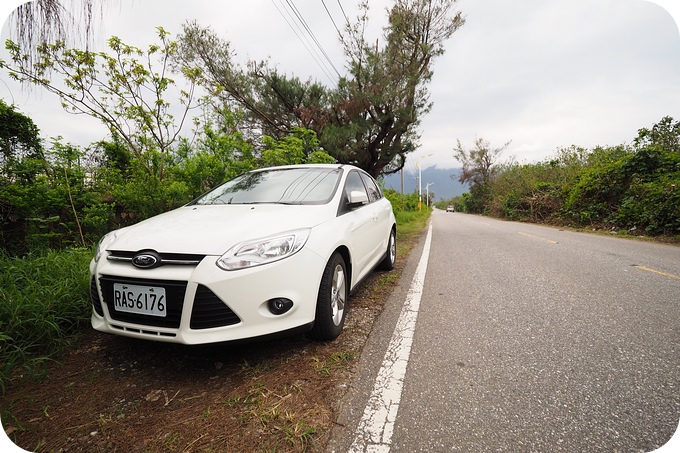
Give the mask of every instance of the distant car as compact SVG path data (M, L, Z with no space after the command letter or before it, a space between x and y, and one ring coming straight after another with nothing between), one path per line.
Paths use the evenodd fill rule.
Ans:
M342 332L349 292L376 267L392 270L396 257L396 223L391 205L371 176L356 167L338 164L276 167L252 171L225 183L184 206L106 235L102 239L90 264L92 312L91 323L95 330L135 338L190 344L219 342L306 331L316 340L332 340Z
M452 205L448 205L446 209L446 212L454 212L454 206Z

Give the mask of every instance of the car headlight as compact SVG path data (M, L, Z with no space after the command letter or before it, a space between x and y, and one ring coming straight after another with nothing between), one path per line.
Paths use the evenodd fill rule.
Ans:
M95 251L95 255L94 259L97 263L101 257L104 253L109 244L111 244L116 238L118 233L118 229L114 231L110 232L103 236L100 240Z
M230 249L217 260L217 264L221 269L229 271L247 268L266 264L280 260L293 255L299 251L305 244L310 234L310 229L300 229L261 239L251 241L241 242Z

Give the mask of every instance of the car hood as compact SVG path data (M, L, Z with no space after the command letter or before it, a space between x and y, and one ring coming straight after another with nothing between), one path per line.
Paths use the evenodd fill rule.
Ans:
M118 231L117 236L106 248L110 250L133 251L148 249L163 253L180 253L210 255L221 255L238 242L257 239L300 228L309 228L329 219L332 214L329 205L262 205L225 205L187 206L159 215Z

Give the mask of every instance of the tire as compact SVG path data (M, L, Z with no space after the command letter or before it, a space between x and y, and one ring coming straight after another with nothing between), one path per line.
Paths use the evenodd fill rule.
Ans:
M349 283L347 279L348 276L344 259L337 251L331 257L325 268L320 285L317 301L315 319L312 330L308 333L309 337L315 340L322 341L329 341L338 337L343 329L345 318L346 308L349 292Z
M381 262L378 267L382 270L389 271L393 270L396 262L396 234L393 228L392 230L391 228L386 253L384 258Z

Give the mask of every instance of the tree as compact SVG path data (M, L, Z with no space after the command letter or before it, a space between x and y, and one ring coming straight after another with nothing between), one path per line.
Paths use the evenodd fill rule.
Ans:
M475 138L475 147L467 151L462 145L459 139L453 156L462 164L462 170L459 175L458 180L462 183L467 183L471 185L484 186L490 182L496 170L495 166L500 155L510 144L510 141L506 142L501 148L491 148L490 143L482 138Z
M195 66L201 68L205 84L228 105L235 104L247 110L254 130L279 139L298 126L316 131L322 148L340 162L358 165L374 176L402 169L407 154L417 148L418 134L417 129L421 116L429 111L427 84L432 78L432 61L444 52L443 44L464 22L462 15L452 10L456 0L397 0L389 13L389 24L385 32L383 47L368 42L363 33L366 27L368 3L364 2L361 6L363 12L356 24L348 26L342 41L348 58L349 76L341 78L336 88L330 89L311 81L303 81L280 74L265 62L249 62L244 68L237 64L228 42L221 39L211 30L192 23L186 24L179 41L178 63L183 66Z
M108 43L113 55L100 52L66 48L64 42L40 44L37 49L39 61L31 64L23 50L14 42L8 41L6 46L11 56L12 64L0 61L0 67L6 67L11 77L24 83L32 83L58 95L65 110L71 113L89 115L101 121L111 133L121 139L151 175L163 179L166 155L178 138L183 125L195 103L196 81L200 73L189 68L181 68L188 85L187 89L178 89L178 98L182 106L177 123L171 112L171 105L166 97L169 88L176 85L174 80L169 77L169 59L177 51L176 43L168 39L169 33L158 26L159 43L151 45L145 50L125 44L117 37L110 38ZM63 84L51 81L47 76L54 73L63 77Z
M635 138L634 143L638 148L653 147L660 147L663 151L668 152L680 153L680 121L674 122L672 117L666 115L660 122L656 124L650 129L646 128L642 128L638 130L638 137Z
M276 140L271 137L264 136L263 141L265 148L262 153L261 160L262 164L266 166L271 166L310 163L334 163L335 159L330 156L319 148L319 142L314 131L302 128L294 128L289 135L280 140Z
M182 33L178 38L179 50L175 57L176 65L182 67L196 67L201 69L201 82L212 94L216 101L215 110L244 111L244 128L250 132L254 141L264 134L280 140L296 128L312 129L318 133L324 126L323 114L327 107L328 90L320 84L309 81L304 82L295 77L289 78L270 68L267 62L247 62L244 67L236 62L229 42L221 38L208 27L203 27L194 22L184 24Z
M46 167L42 143L39 136L39 130L31 118L21 113L13 106L8 105L0 99L0 249L6 251L9 246L22 241L25 236L25 218L31 209L29 188L35 183L37 177Z
M471 197L466 200L466 205L469 211L474 212L481 212L487 207L488 203L487 197L489 186L497 170L497 161L503 151L508 147L511 142L509 141L499 148L491 148L490 143L482 138L475 138L475 147L467 151L462 145L459 139L457 145L454 149L454 157L463 165L458 177L459 182L469 184Z
M39 129L30 118L17 111L14 106L7 105L4 101L0 99L0 177L14 178L19 172L25 177L30 176L25 172L20 172L17 166L24 158L34 160L43 158L42 146L39 134Z
M10 28L10 38L17 42L19 47L24 49L27 64L32 65L38 58L36 51L38 43L49 42L64 42L70 45L74 41L78 44L84 44L87 49L97 25L97 20L103 18L103 9L105 2L96 0L82 0L78 2L71 1L71 6L79 4L80 10L69 11L65 8L60 0L34 0L23 3L9 16Z
M427 87L433 75L432 66L434 59L444 53L444 43L465 21L460 12L452 11L456 0L397 0L390 11L384 36L385 44L383 48L376 44L368 43L363 33L366 27L368 2L361 4L364 12L355 25L348 25L343 42L349 60L350 78L341 79L331 107L331 123L320 141L341 161L357 164L372 175L395 172L403 168L407 154L417 148L419 136L417 129L421 117L431 109Z

